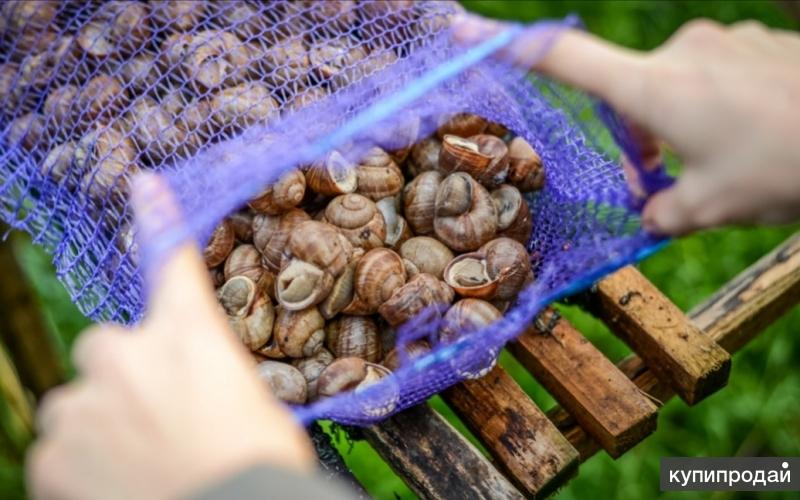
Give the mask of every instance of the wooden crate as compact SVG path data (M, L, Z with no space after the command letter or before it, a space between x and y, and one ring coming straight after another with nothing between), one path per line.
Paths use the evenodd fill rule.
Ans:
M588 295L585 307L604 321L635 353L614 365L568 322L549 308L508 350L561 405L545 414L501 366L495 367L486 377L456 385L445 392L442 397L489 453L488 459L429 405L421 405L397 415L380 424L358 430L353 436L366 439L411 489L422 498L515 498L548 496L575 475L579 464L601 450L616 458L655 431L658 407L675 394L691 406L725 386L730 372L731 355L800 300L800 234L795 235L746 270L694 310L685 315L633 267L627 267L599 282Z
M577 473L578 465L602 449L615 458L655 431L658 406L677 393L687 404L695 404L725 385L730 369L730 354L738 350L776 319L800 301L800 234L795 235L743 272L688 314L684 314L634 268L625 268L598 283L584 303L636 352L614 365L565 320L549 309L508 349L561 405L544 414L502 367L496 367L484 378L463 383L446 391L442 397L478 439L491 457L487 458L430 406L424 404L403 412L378 425L358 430L354 436L366 439L416 494L423 498L515 498L548 496ZM49 343L31 291L7 245L0 245L0 268L6 277L0 290L0 330L26 386L38 394L63 379L63 372ZM309 429L327 474L349 482L362 496L366 496L319 426Z

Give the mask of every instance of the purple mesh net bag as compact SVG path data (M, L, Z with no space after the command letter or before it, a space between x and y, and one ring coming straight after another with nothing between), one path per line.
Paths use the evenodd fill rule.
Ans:
M396 338L401 367L375 383L295 409L302 423L325 418L348 424L366 425L422 401L465 378L480 376L492 366L504 345L523 331L545 305L584 288L603 275L653 252L661 242L640 228L638 201L629 192L619 164L620 150L637 166L638 155L623 122L608 108L575 91L508 66L489 57L518 36L539 37L543 54L560 29L575 24L570 20L513 28L470 50L453 44L448 26L460 7L450 2L360 1L192 2L152 0L148 2L11 1L0 5L0 214L10 226L26 231L52 253L57 273L81 311L95 320L135 323L143 316L145 293L141 269L159 261L174 246L190 237L204 246L221 220L256 198L288 172L338 152L344 165L354 165L375 146L396 153L434 132L443 119L466 111L502 125L534 147L546 168L545 189L528 196L534 228L527 245L536 278L497 321L479 329L457 324L454 340L442 341L443 309L432 305L398 328ZM143 251L139 249L127 195L132 176L144 170L163 173L174 190L185 215L185 225L167 229ZM648 193L670 183L661 170L639 173ZM434 348L419 357L404 356L406 345L423 338Z

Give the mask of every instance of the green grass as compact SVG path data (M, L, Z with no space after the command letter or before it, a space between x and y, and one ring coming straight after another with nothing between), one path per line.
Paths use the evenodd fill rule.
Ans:
M657 432L617 461L602 453L581 466L578 477L560 491L557 498L650 498L658 495L658 465L662 456L800 455L800 349L796 329L800 322L800 311L797 307L734 357L733 368L728 387L691 409L679 400L672 400L661 409ZM550 17L561 17L573 11L581 15L590 31L627 46L646 50L660 44L684 22L695 17L708 17L728 23L753 17L771 26L797 30L798 24L773 3L764 1L714 2L609 2L546 2L473 0L463 2L469 9L496 17L529 21ZM799 228L797 225L783 228L725 229L710 231L673 242L669 247L641 264L642 271L681 308L688 310ZM26 243L19 248L24 267L37 290L50 327L58 334L63 354L67 352L78 332L88 325L55 278L47 255ZM412 494L368 445L362 442L351 443L342 438L338 444L357 477L377 499L412 498ZM610 334L603 324L571 305L560 310L596 345L613 360L628 354L629 349ZM509 356L503 355L501 363L543 409L551 407L555 401ZM23 496L21 467L17 463L0 460L0 498L15 498ZM433 398L433 406L463 428L439 398ZM668 498L694 499L709 496L687 493L663 495ZM776 493L766 498L790 498ZM732 495L716 494L715 498L726 498Z

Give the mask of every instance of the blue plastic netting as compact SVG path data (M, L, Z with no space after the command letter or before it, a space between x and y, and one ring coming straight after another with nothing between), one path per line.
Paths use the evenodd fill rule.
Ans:
M454 44L447 27L459 7L451 2L372 1L222 2L153 1L144 2L6 1L0 8L0 215L13 227L26 231L51 252L59 276L82 311L95 320L135 323L142 317L145 296L140 267L189 236L204 244L222 219L245 205L288 170L312 163L333 149L342 150L354 162L373 145L394 152L433 133L443 118L459 112L473 113L503 125L535 147L546 169L545 188L529 197L534 229L528 244L536 278L497 323L463 335L454 344L438 345L441 314L426 310L398 330L399 345L425 338L435 347L429 354L404 363L394 374L367 388L296 409L303 423L322 417L350 424L366 424L417 403L488 366L507 342L519 334L546 304L588 286L599 277L652 251L659 242L641 230L637 208L619 166L619 146L635 163L637 155L621 121L586 96L491 59L490 55L520 34L541 39L542 52L571 20L514 28L469 51ZM162 233L151 254L140 256L127 198L131 177L144 169L163 173L176 192L188 224ZM655 190L668 181L660 173L644 176L646 187Z

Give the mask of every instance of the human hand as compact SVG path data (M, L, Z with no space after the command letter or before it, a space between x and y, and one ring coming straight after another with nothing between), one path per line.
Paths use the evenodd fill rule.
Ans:
M541 59L541 38L523 35L500 55L518 65L535 69L606 100L628 120L643 151L646 168L659 164L660 153L657 139L663 140L682 160L685 171L673 186L652 196L643 210L643 225L652 232L675 235L728 223L784 223L800 218L800 143L796 137L800 124L800 36L791 32L769 29L753 20L726 27L705 19L687 23L660 48L646 54L615 46L586 33L570 30L558 35L551 49ZM477 43L504 29L504 24L465 14L455 25L455 38L467 44Z
M185 243L158 270L146 319L130 332L114 326L98 326L83 334L73 352L78 379L47 394L38 415L40 436L29 456L27 467L30 493L36 498L93 499L159 499L185 496L254 464L267 464L308 472L316 461L307 438L288 410L270 395L265 385L258 379L252 362L228 325L214 297L205 265L196 247ZM159 178L149 175L137 179L132 199L140 224L140 232L147 234L148 225L163 225L180 218L170 192Z

